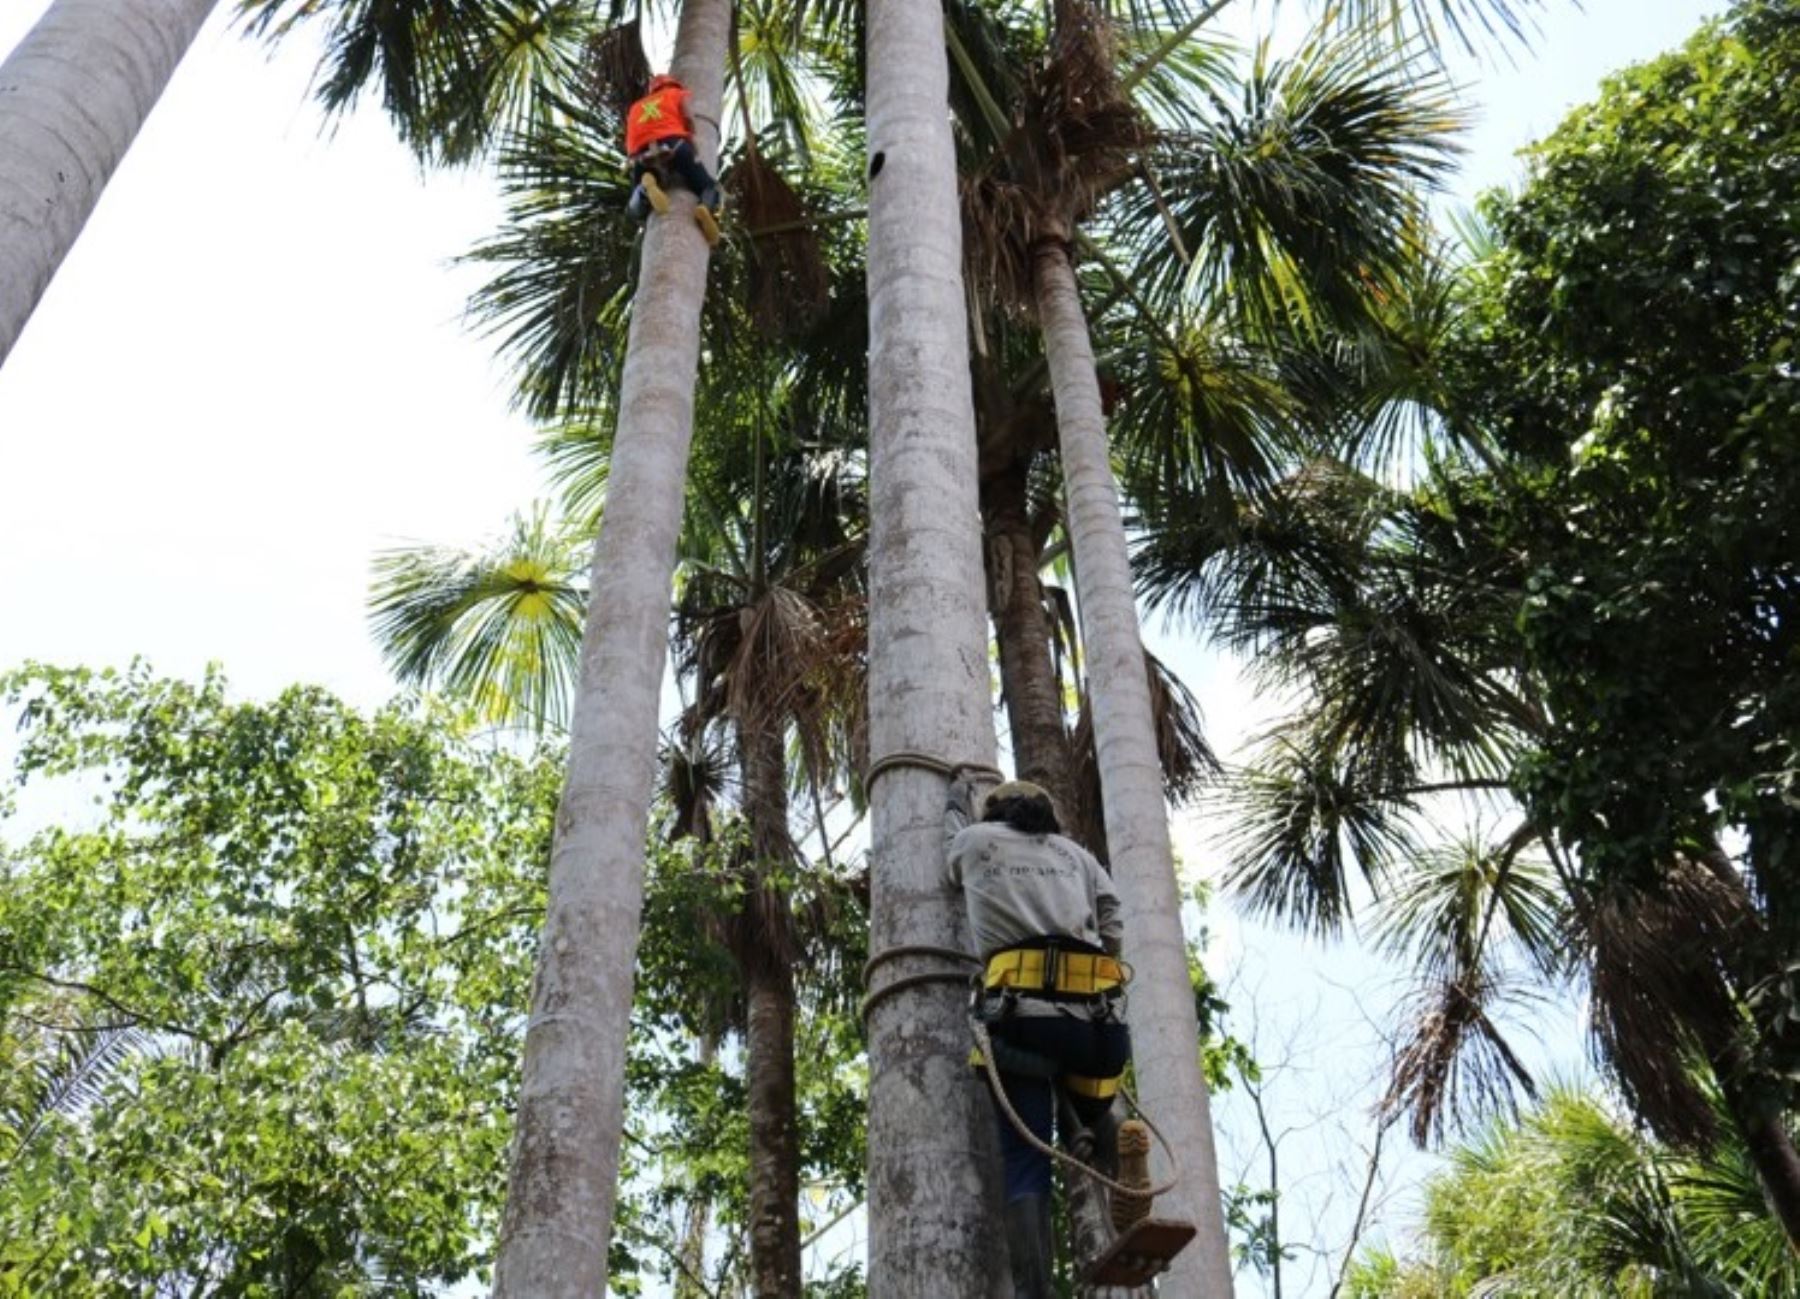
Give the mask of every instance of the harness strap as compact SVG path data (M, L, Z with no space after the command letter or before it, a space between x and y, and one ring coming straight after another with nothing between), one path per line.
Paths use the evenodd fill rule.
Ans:
M1120 995L1131 975L1128 965L1114 957L1052 942L998 950L987 961L983 985L989 989L1016 989L1042 999L1054 1001L1088 1001Z

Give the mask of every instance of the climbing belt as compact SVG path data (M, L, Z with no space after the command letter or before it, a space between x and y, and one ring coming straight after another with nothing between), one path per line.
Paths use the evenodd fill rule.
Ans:
M977 763L951 763L926 753L916 751L898 750L886 754L872 762L864 778L865 796L872 794L877 779L888 771L900 767L913 767L941 774L953 780L965 772L977 775L990 776L997 782L1005 780L1004 773L989 765Z
M1163 1133L1144 1111L1130 1089L1121 1085L1120 1090L1132 1112L1146 1125L1169 1159L1171 1174L1166 1181L1148 1189L1129 1186L1113 1180L1094 1167L1040 1140L1018 1115L1001 1084L995 1053L986 1024L971 1016L971 1027L990 1086L1010 1124L1027 1143L1049 1158L1086 1175L1116 1194L1142 1198L1156 1198L1173 1189L1182 1178L1178 1159ZM940 969L903 976L869 992L861 1002L859 1014L864 1023L873 1007L889 996L909 987L932 983L979 984L980 974L972 976ZM980 959L955 949L926 945L899 945L875 954L864 967L865 987L874 971L888 961L909 957L935 957L982 969L986 965Z

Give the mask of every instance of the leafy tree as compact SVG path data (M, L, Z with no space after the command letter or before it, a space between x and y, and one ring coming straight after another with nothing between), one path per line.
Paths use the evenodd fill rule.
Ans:
M1735 891L1739 871L1749 888L1724 964L1757 1021L1757 1059L1736 1059L1739 1045L1711 1042L1746 1121L1774 1124L1795 1098L1781 1078L1799 1061L1791 978L1800 938L1800 686L1800 445L1793 433L1800 395L1791 360L1800 301L1791 269L1800 255L1800 118L1790 88L1800 65L1800 16L1787 4L1743 3L1679 52L1621 76L1536 151L1532 182L1517 200L1490 205L1499 251L1479 269L1457 377L1467 410L1512 460L1496 541L1525 555L1519 627L1542 687L1548 724L1517 780L1534 814L1556 825L1598 890L1666 891L1654 865L1678 854L1713 866ZM1791 1232L1800 1240L1800 1162L1765 1168Z
M365 719L319 691L295 687L267 705L231 704L216 673L196 685L160 680L139 665L124 675L28 666L4 679L5 696L23 719L18 776L52 806L92 792L92 824L54 823L6 850L0 882L0 1001L8 1087L0 1200L0 1287L7 1293L340 1293L375 1288L418 1294L475 1271L491 1247L517 1051L517 1005L527 977L555 790L548 764L467 745L439 717L398 706Z
M520 1013L534 955L558 773L555 751L511 751L477 743L444 711L403 703L364 717L316 689L296 688L267 703L234 703L216 673L196 685L160 679L141 666L121 675L28 666L4 680L23 721L17 766L26 811L50 823L0 852L0 1294L424 1294L480 1276L492 1257L523 1025ZM680 1276L684 1212L702 1187L725 1246L706 1287L740 1276L752 1216L744 1189L750 1148L741 1060L695 1061L685 1045L736 993L729 949L703 923L739 890L729 854L692 844L652 850L641 998L635 1003L624 1186L611 1272L622 1295L650 1276ZM851 1010L861 916L843 898L802 898L821 936L799 1015L800 1175L835 1207L861 1195L861 1082ZM722 845L743 836L721 822Z

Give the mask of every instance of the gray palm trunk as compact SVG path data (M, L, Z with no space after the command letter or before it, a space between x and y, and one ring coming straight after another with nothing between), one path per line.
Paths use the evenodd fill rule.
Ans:
M1035 255L1034 290L1056 405L1071 544L1074 550L1112 873L1123 903L1125 954L1135 971L1130 1009L1135 1067L1145 1108L1171 1142L1181 1166L1182 1180L1158 1211L1194 1221L1200 1234L1178 1259L1159 1293L1184 1299L1219 1299L1232 1291L1232 1270L1223 1217L1208 1093L1201 1070L1198 1027L1189 975L1149 689L1126 543L1089 333L1066 248L1047 242ZM1167 1171L1159 1150L1157 1178Z
M916 751L952 762L994 760L977 497L977 469L943 18L936 0L872 0L867 9L867 116L871 175L867 272L870 307L870 484L872 496L869 703L872 756ZM939 981L914 986L879 1001L869 1016L869 1288L883 1299L1001 1296L1009 1283L998 1219L998 1164L990 1105L968 1064L969 1036L961 987ZM908 944L969 950L960 896L946 886L943 851L944 775L916 766L896 766L879 778L872 792L872 953ZM960 971L937 958L913 957L882 964L871 981L878 988L910 973Z
M684 494L709 249L692 218L694 196L678 190L670 215L652 218L646 231L623 376L606 511L596 546L578 684L572 711L568 777L557 816L545 922L524 1049L524 1069L493 1294L509 1299L586 1299L604 1292L619 1159L626 1045L641 911L646 822L657 765L659 695L667 651L668 613ZM728 0L685 0L679 21L672 69L694 95L700 155L713 166L732 7Z
M4 362L49 284L83 228L107 184L217 0L57 0L0 67L0 365Z

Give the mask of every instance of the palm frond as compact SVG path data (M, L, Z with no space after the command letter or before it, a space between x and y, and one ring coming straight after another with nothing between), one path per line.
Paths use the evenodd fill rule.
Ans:
M573 84L593 22L593 7L575 0L357 0L326 6L307 0L239 0L238 13L251 33L277 42L308 21L323 20L325 53L316 85L316 96L332 116L351 110L373 83L402 140L426 161L465 163L485 152L499 133L524 129L532 120L544 120L550 104L545 92Z
M1233 772L1215 802L1231 827L1224 841L1229 864L1225 883L1253 912L1281 919L1297 928L1322 934L1335 934L1352 911L1350 883L1352 868L1377 893L1396 860L1413 851L1409 820L1416 807L1409 795L1394 792L1382 777L1389 775L1344 765L1342 754L1277 734L1266 740L1250 766Z
M1521 831L1495 844L1476 835L1424 852L1391 877L1391 886L1377 913L1372 937L1375 948L1397 957L1432 977L1491 964L1493 952L1515 943L1541 972L1557 973L1566 964L1567 904L1549 865L1524 855L1532 833Z
M37 1049L25 1053L26 1075L0 1093L9 1102L0 1113L0 1152L7 1166L18 1162L59 1118L75 1118L99 1101L107 1085L132 1058L152 1046L154 1034L133 1025L83 1024L77 1007L68 1007L75 1017L67 1029L33 1028Z
M1485 47L1502 47L1510 43L1528 44L1535 27L1533 15L1547 8L1546 0L1335 0L1329 11L1343 30L1384 35L1394 45L1408 48L1421 42L1435 51L1453 42L1472 55Z
M373 633L391 669L402 682L440 689L466 702L491 721L541 730L566 725L584 625L586 600L585 545L555 525L541 505L529 515L516 516L509 536L481 551L428 546L391 549L375 557L368 604Z
M1260 48L1235 106L1216 99L1209 119L1189 133L1168 135L1154 162L1169 193L1172 218L1194 260L1189 270L1167 257L1145 255L1141 267L1152 300L1172 299L1181 278L1200 301L1232 305L1262 324L1324 332L1329 325L1361 327L1371 290L1404 262L1421 213L1422 193L1442 181L1456 152L1452 137L1460 122L1445 83L1400 61L1375 54L1365 41L1319 35L1291 59L1277 60ZM1113 213L1119 236L1150 255L1166 241L1165 217L1141 199Z

